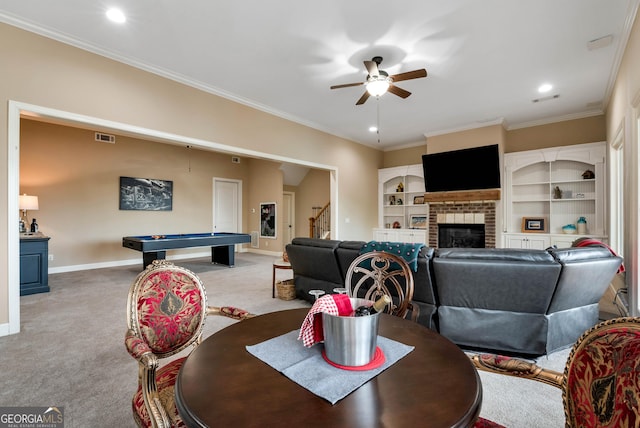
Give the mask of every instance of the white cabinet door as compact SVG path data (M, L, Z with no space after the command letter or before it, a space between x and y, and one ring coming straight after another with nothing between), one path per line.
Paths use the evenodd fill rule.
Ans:
M402 230L398 231L398 236L399 242L412 243L422 243L427 244L427 234L425 230L409 229L411 230Z
M398 236L398 231L391 229L374 229L373 240L378 241L398 242Z
M543 250L549 247L550 245L550 241L549 237L545 236L537 236L535 237L527 238L529 244L528 248L530 249L534 249Z
M505 234L505 239L506 247L509 248L532 249L539 249L544 250L550 246L550 240L548 236L544 235L537 236L534 234Z
M519 236L505 235L506 247L509 248L527 248L527 244L525 239Z

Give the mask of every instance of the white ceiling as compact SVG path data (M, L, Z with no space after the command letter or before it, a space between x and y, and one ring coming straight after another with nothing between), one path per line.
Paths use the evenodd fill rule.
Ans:
M110 1L66 0L0 0L0 21L5 22L205 90L291 120L348 139L385 150L425 143L425 136L501 123L508 129L600 114L604 112L639 0L397 0L391 3L373 0L328 0L312 3L297 0L220 2L208 0L175 1L163 0ZM384 59L380 68L393 74L426 68L427 78L398 82L398 86L413 93L406 100L388 93L377 100L372 97L362 106L354 105L364 91L363 86L330 90L331 85L364 81L367 75L362 62L381 55ZM113 24L104 17L107 6L119 6L129 18L125 24ZM588 42L612 34L613 44L589 51ZM549 82L555 89L543 95L537 93L538 85ZM379 121L380 140L367 129ZM533 103L533 99L559 94L559 98Z

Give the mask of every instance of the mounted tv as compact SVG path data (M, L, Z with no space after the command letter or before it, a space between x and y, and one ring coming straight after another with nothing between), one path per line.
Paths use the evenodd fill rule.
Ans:
M435 192L488 189L496 189L501 187L500 180L499 153L498 144L480 147L423 155L422 157L426 192Z

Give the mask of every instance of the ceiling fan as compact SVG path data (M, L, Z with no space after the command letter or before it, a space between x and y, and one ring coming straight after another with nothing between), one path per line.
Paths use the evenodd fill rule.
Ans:
M356 103L356 105L364 104L371 95L378 97L388 91L402 98L407 98L411 93L394 85L394 82L419 78L426 77L427 73L425 69L421 69L389 76L388 73L378 68L384 58L378 56L374 56L371 61L363 61L368 73L367 78L365 82L336 85L330 87L330 89L335 89L355 86L366 85L367 90Z

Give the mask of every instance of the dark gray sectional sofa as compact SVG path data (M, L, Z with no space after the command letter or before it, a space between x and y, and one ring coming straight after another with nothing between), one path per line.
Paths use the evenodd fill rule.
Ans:
M465 349L480 349L527 356L543 355L572 345L583 332L598 322L599 314L598 303L623 260L603 247L589 247L541 250L456 248L436 249L424 247L418 259L418 271L413 273L415 286L413 304L419 307L419 323L438 332ZM344 278L349 265L359 254L365 242L296 238L285 248L293 269L297 297L312 302L314 298L307 292L312 289L321 289L330 294L335 287L344 287Z

